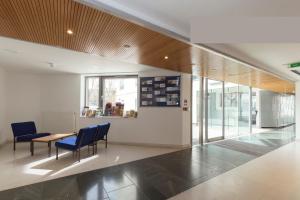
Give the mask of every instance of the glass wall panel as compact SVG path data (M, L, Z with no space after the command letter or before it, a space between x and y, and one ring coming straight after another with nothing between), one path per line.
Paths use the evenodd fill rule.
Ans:
M198 76L193 76L192 79L192 118L192 141L193 145L198 144L199 144L199 136L200 118L200 100L201 102L200 95L200 77Z
M251 111L252 117L251 115L252 121L252 133L256 133L257 131L256 125L257 123L258 109L258 105L257 90L259 89L253 88L252 89L252 97L251 95L252 101L252 106Z
M238 131L239 135L248 134L250 131L249 114L250 116L250 98L249 94L250 92L250 88L247 86L245 86L239 85L239 90L238 109Z
M211 139L221 137L223 136L223 104L222 99L223 87L223 83L219 81L209 80L207 82L207 91L208 89L207 98L207 107L208 111L207 132L208 140Z
M238 107L238 84L228 83L225 82L224 87L224 101L225 109L224 107L225 114L224 112L225 117L224 121L225 125L224 130L225 128L225 138L228 138L233 137L238 135L238 122L239 122L238 118L239 114Z

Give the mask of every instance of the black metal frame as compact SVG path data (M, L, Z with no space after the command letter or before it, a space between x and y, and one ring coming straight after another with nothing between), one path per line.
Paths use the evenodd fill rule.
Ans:
M97 153L98 146L97 148L98 142L99 140L94 139L96 140L91 144L88 146L93 146L93 152ZM100 139L100 140L105 141L105 148L107 148L108 141L108 137L106 136L109 134L106 134L104 139Z
M33 154L33 148L31 143L33 142L31 141L19 141L21 142L16 141L16 138L18 137L14 137L13 140L13 150L15 153L16 149L16 144L19 143L30 143L30 150L32 156Z
M92 146L93 150L93 154L94 156L96 152L97 154L97 146L98 140L94 140L92 144L87 145L88 147L88 154L89 152L89 146ZM78 160L79 163L80 161L80 151L81 147L78 148L78 149L74 151L72 151L73 155L73 159L74 158L74 154L76 153ZM104 139L100 139L104 141L105 141L105 148L107 148L108 139L107 135L109 134L106 134ZM56 145L56 160L58 160L58 148ZM33 142L31 142L31 146L30 146L32 151L31 151L33 155ZM80 146L81 146L82 138L79 143L79 147Z

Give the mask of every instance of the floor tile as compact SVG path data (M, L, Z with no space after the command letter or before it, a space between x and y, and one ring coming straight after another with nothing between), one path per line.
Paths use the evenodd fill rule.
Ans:
M132 185L130 186L128 186L121 189L110 192L108 194L110 200L118 200L122 199L127 200L149 200L148 197L139 190L138 189L136 186Z
M282 191L282 198L296 198L299 194L288 195L288 193L293 187L288 187L288 184L299 185L300 173L297 166L300 166L300 147L292 146L287 150L281 152L281 156L285 155L284 159L280 160L286 162L292 160L292 165L284 165L274 157L265 155L273 155L269 152L278 148L294 140L293 134L280 130L276 130L264 134L262 133L209 144L202 146L195 146L192 148L151 157L113 166L75 174L59 178L0 192L0 199L68 199L77 200L81 199L85 200L104 199L129 199L162 200L175 196L174 199L218 199L224 200L228 199L232 200L237 199L249 199L272 198L272 195L263 194L265 190L275 190ZM291 176L284 176L280 173L275 173L284 168L290 170ZM299 153L284 155L294 148L299 148ZM263 157L266 164L261 164L253 161L260 161ZM271 184L267 184L271 182L281 182L281 185ZM39 164L39 167L47 168L46 164ZM23 162L23 160L18 160L14 162ZM192 193L183 192L191 190ZM231 174L234 169L235 174Z

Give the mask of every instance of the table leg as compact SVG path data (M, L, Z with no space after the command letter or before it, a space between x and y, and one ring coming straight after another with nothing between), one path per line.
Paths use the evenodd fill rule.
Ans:
M51 148L52 144L51 146L51 141L49 141L48 144L48 156L51 157Z

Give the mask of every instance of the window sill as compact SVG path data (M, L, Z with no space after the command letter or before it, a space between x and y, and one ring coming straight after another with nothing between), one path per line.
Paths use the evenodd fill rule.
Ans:
M137 119L137 116L136 118L134 117L129 117L115 116L104 116L90 117L80 116L80 118L89 119L102 119L100 118L109 119Z

